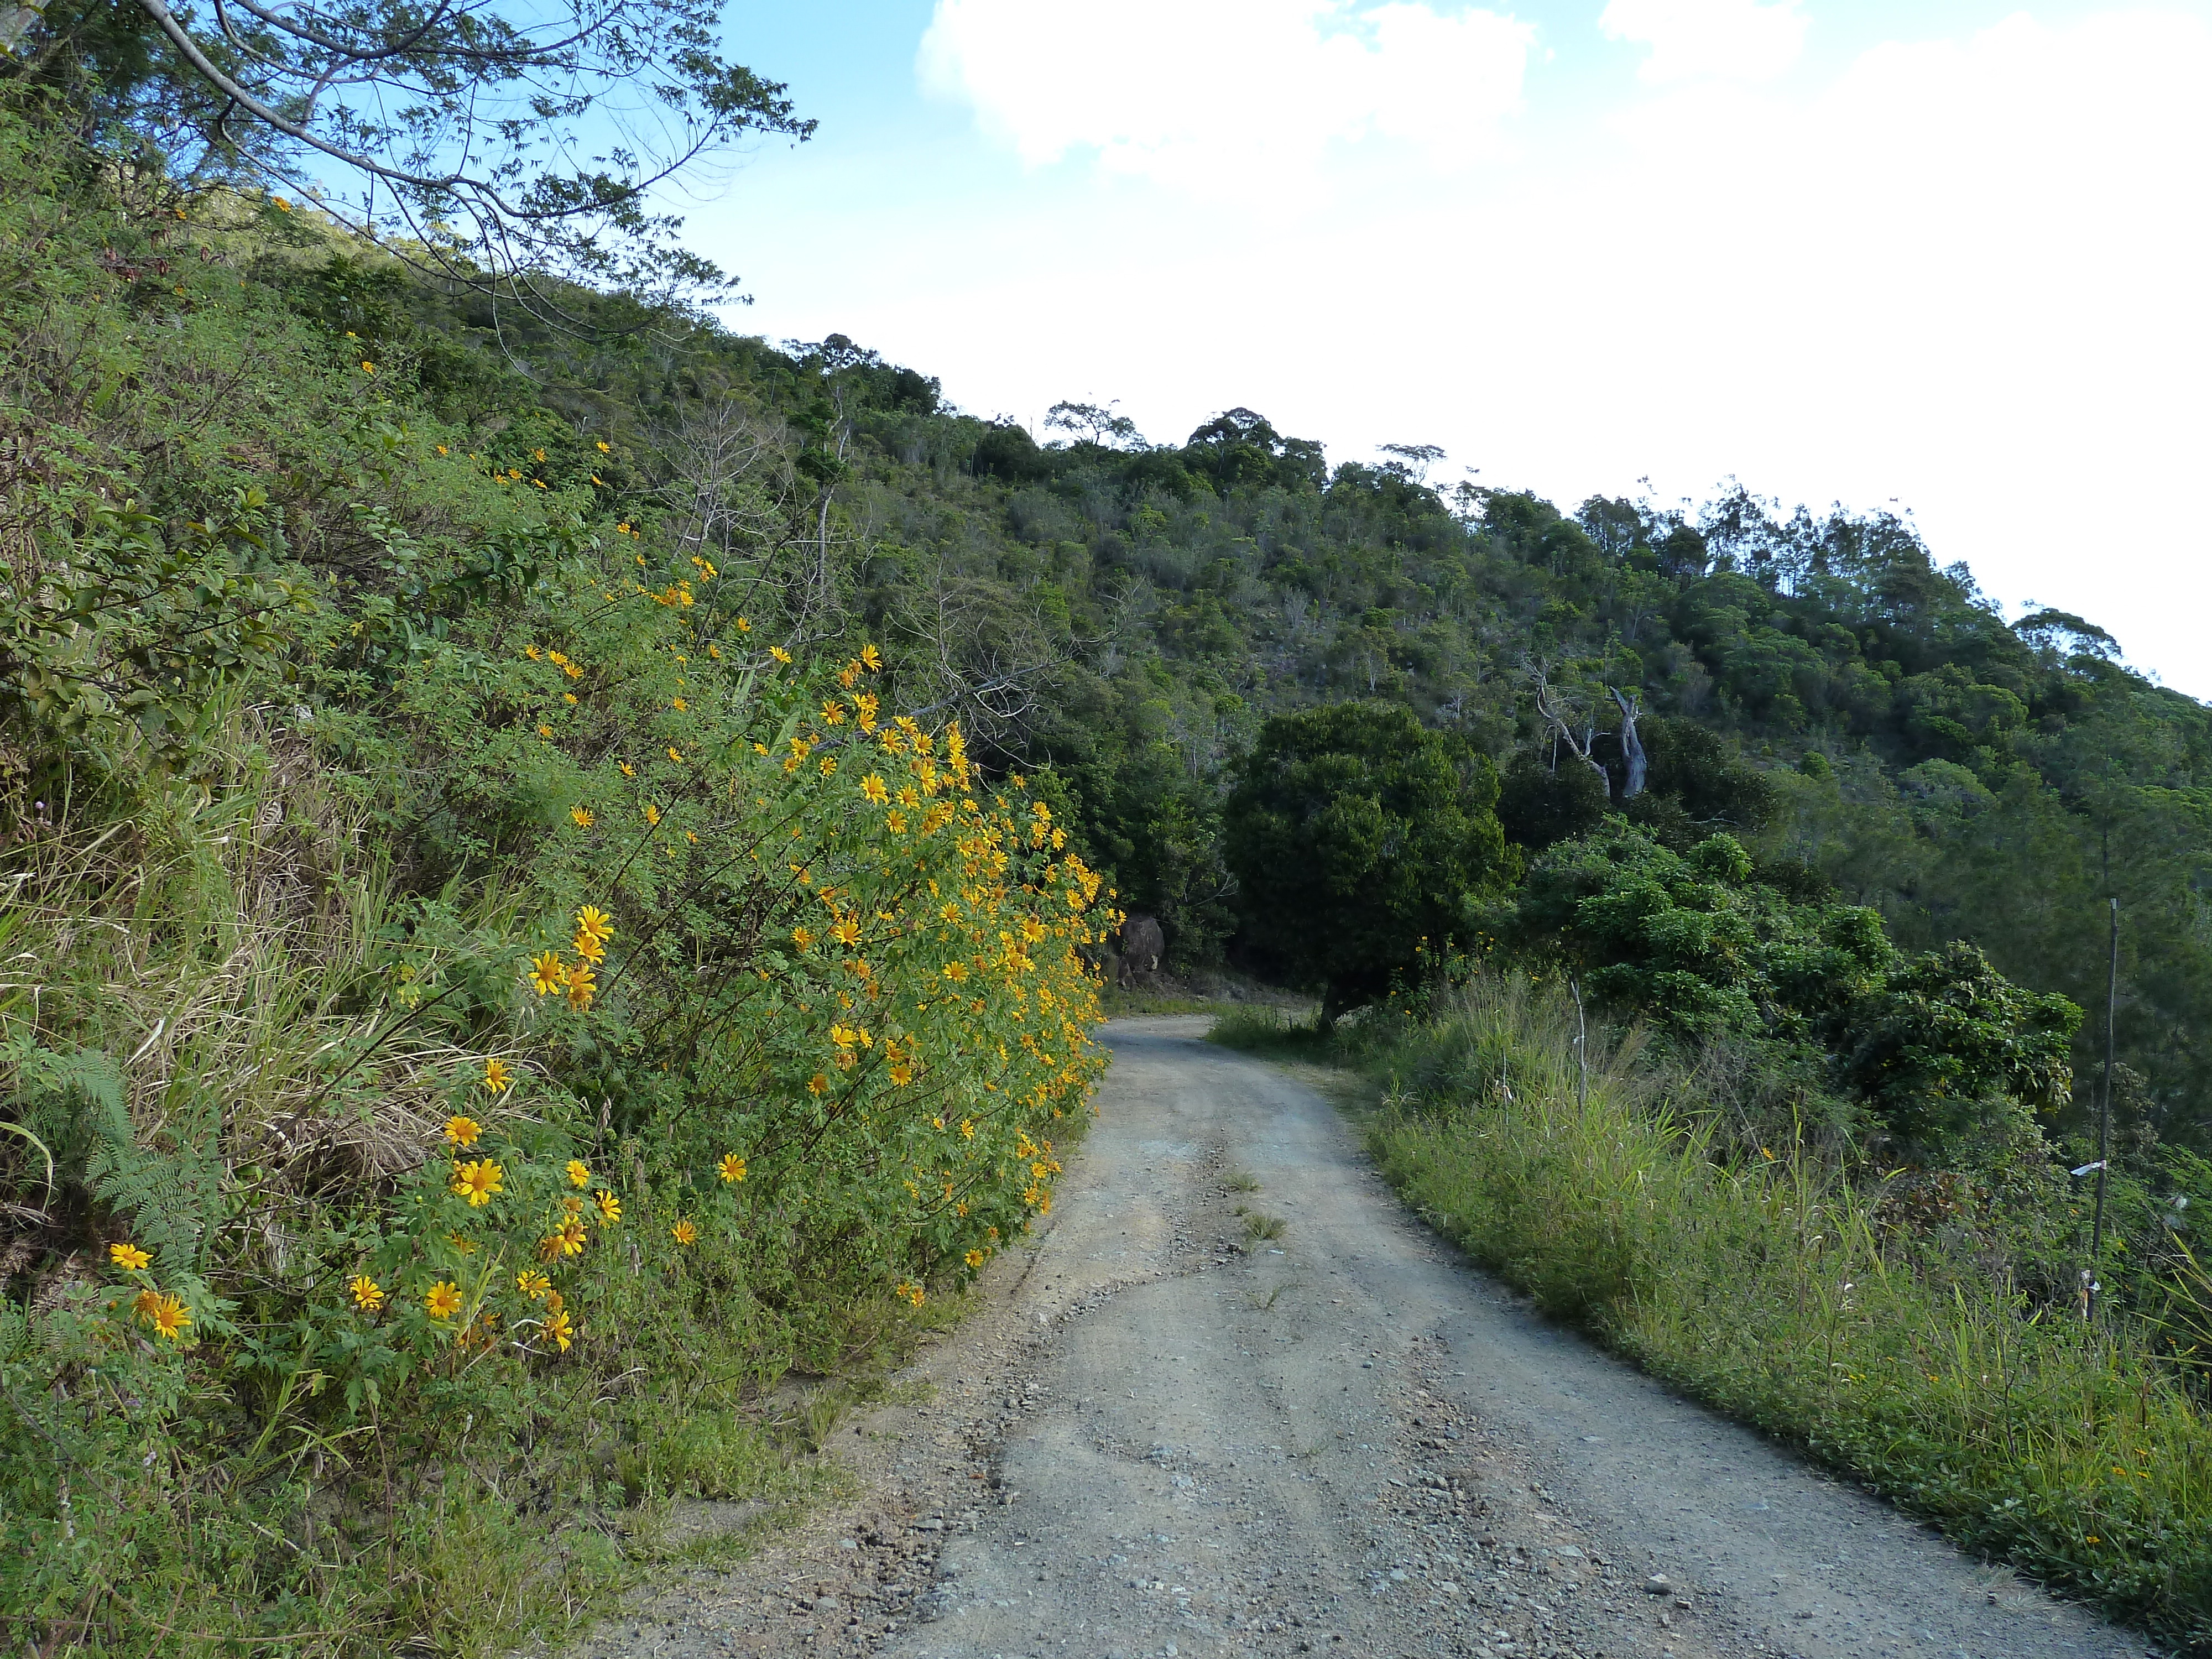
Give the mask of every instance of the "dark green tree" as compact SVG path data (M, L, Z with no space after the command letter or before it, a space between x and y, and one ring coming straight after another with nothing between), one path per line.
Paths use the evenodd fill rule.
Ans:
M1439 946L1462 930L1469 898L1492 892L1514 868L1495 811L1499 789L1492 765L1459 737L1426 730L1403 706L1362 702L1332 705L1268 720L1242 769L1224 814L1227 860L1237 880L1246 939L1278 974L1322 994L1325 1019L1376 996L1414 969L1424 939Z

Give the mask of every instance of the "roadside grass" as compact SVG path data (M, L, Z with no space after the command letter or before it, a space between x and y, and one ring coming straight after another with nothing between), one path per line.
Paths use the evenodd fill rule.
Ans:
M2194 1652L2212 1652L2212 1431L2174 1370L2151 1353L2152 1333L2121 1321L2094 1324L2035 1306L1975 1260L1893 1224L1879 1208L1879 1184L1855 1184L1838 1162L1806 1148L1735 1153L1716 1133L1719 1118L1684 1106L1683 1076L1643 1049L1636 1036L1592 1042L1587 1103L1578 1100L1572 1009L1553 989L1490 978L1462 992L1431 1020L1346 1032L1336 1048L1384 1088L1364 1131L1383 1173L1431 1224L1554 1316L1581 1326L1646 1370L1937 1523L1951 1538ZM1258 1051L1313 1053L1310 1039L1240 1012L1224 1020L1216 1039Z

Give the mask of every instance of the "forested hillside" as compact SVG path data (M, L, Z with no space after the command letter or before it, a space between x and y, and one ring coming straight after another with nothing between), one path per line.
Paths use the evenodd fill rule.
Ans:
M692 446L738 422L786 510L775 532L815 540L828 592L975 686L965 706L999 764L1052 767L1076 821L1133 908L1162 916L1176 964L1198 967L1239 950L1219 825L1228 769L1271 713L1352 697L1403 702L1428 726L1462 733L1504 774L1506 829L1528 851L1595 827L1609 802L1674 843L1730 829L1786 890L1875 907L1906 949L1968 939L2022 986L2102 1007L2110 897L2123 911L2118 1115L2130 1135L2199 1141L2212 1130L2212 940L2204 911L2212 797L2212 711L2129 670L2093 621L2047 610L2008 624L1961 565L1945 566L1899 517L1783 509L1738 487L1699 507L1599 498L1564 508L1521 492L1426 481L1433 457L1330 466L1320 449L1234 407L1176 443L1149 445L1106 410L1063 404L1043 437L943 407L934 382L839 339L780 349L701 326L681 353L532 357L553 406L672 467L671 434ZM1614 690L1638 700L1650 789L1629 802ZM1538 685L1608 773L1602 793L1538 709ZM2093 1021L2077 1036L2081 1060L2102 1041Z

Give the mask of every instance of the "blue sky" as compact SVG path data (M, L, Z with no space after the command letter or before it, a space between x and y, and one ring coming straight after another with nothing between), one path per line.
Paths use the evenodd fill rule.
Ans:
M1981 3L1981 0L1558 0L1472 7L1442 0L826 0L778 8L734 0L731 45L822 122L811 143L761 147L690 212L690 239L740 275L757 301L730 321L775 339L843 332L941 379L960 406L1034 423L1056 398L1116 399L1154 441L1177 440L1217 410L1242 404L1352 459L1388 441L1443 445L1442 477L1536 489L1568 506L1593 492L1701 497L1729 476L1784 501L1910 509L1942 560L1964 559L2009 611L2031 599L2076 611L2111 629L2137 666L2212 698L2212 657L2199 648L2212 531L2192 508L2212 434L2207 257L2212 246L2212 4Z

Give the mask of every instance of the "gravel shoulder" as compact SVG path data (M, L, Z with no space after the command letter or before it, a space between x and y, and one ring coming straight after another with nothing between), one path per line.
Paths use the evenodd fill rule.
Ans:
M1115 1021L1100 1118L1063 1179L1050 1222L1000 1261L977 1288L982 1310L902 1372L894 1406L841 1427L833 1450L855 1492L742 1566L671 1587L595 1632L592 1656L881 1655L895 1659L1277 1654L1524 1656L1972 1659L2146 1656L2145 1644L1953 1549L1936 1535L1547 1324L1403 1212L1334 1107L1285 1072L1205 1044L1203 1018ZM1252 1237L1238 1206L1283 1220L1279 1237Z

